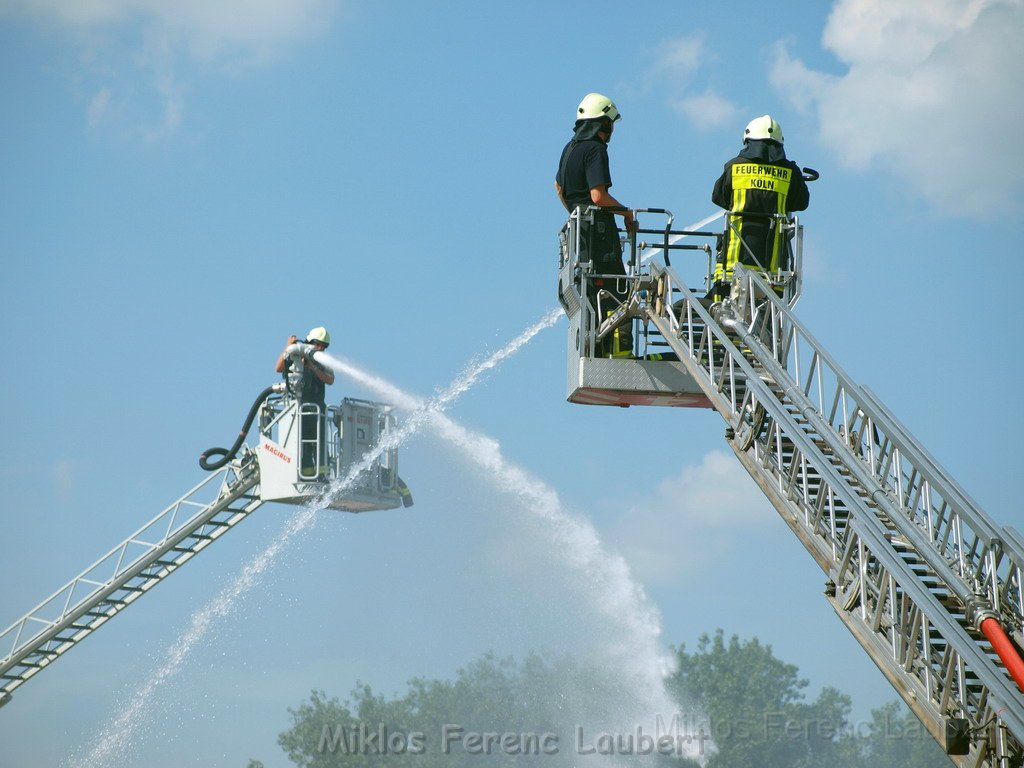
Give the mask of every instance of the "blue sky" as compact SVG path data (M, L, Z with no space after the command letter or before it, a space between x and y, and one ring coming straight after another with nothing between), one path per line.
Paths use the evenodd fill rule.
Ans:
M711 214L710 189L750 118L769 112L783 124L790 157L821 172L805 216L807 275L798 314L856 381L869 385L997 522L1024 527L1013 486L1022 420L1012 384L1020 379L1022 196L1024 98L1013 74L1024 70L1024 4L1018 0L706 4L513 4L243 0L160 2L156 0L0 0L0 248L5 277L0 328L8 360L0 391L9 404L2 458L0 621L5 627L200 480L199 452L232 439L253 397L274 379L273 362L288 335L326 324L339 354L421 396L447 384L473 356L495 350L555 305L556 233L564 217L551 186L579 98L592 89L612 95L624 116L610 147L615 195L628 205L668 207L686 224ZM257 756L271 768L288 764L274 743L294 707L315 687L343 697L358 679L391 694L414 675L445 676L490 648L501 654L578 647L580 628L615 641L574 588L568 554L554 550L512 497L435 436L424 432L402 450L402 471L417 496L414 509L354 517L324 514L164 685L123 764L233 766ZM708 412L574 407L564 403L565 322L542 334L452 407L452 418L501 442L505 455L557 491L565 508L593 523L608 551L622 553L662 618L664 644L688 644L716 628L762 639L818 686L834 685L854 695L857 715L896 696L821 598L823 576L725 448L719 417ZM291 509L271 505L21 690L0 714L4 766L56 765L88 744L159 664L192 615L279 535ZM331 395L371 395L339 377Z

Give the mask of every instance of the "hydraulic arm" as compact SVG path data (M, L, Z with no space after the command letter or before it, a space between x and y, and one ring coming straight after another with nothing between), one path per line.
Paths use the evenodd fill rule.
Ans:
M738 265L727 297L719 301L694 292L669 264L669 228L660 242L666 264L642 265L636 240L631 243L629 299L611 311L597 310L587 296L603 296L588 285L593 266L575 257L572 221L563 233L560 291L570 316L570 363L570 400L596 390L606 403L713 407L726 422L726 439L739 460L826 575L825 596L853 635L957 765L1008 768L1024 762L1024 667L1019 650L1024 642L1024 548L1018 532L996 525L948 475L868 389L856 385L792 313L799 285L792 274L767 276ZM636 360L602 360L586 356L597 340L622 320L635 323ZM652 402L631 400L639 390Z
M201 466L213 473L0 634L0 707L9 701L14 690L98 629L256 510L266 501L302 505L318 499L326 507L351 513L411 506L412 495L397 473L397 449L386 450L342 489L328 493L332 482L347 476L397 423L389 405L345 397L339 407L301 402L281 384L266 388L255 401L232 448L210 448L200 459ZM259 432L255 448L243 444L255 417L259 416ZM294 345L297 366L301 365L302 345Z

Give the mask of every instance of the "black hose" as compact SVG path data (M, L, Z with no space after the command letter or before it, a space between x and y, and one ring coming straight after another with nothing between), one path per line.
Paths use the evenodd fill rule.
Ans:
M233 459L241 447L260 407L267 398L275 391L275 387L271 386L265 389L256 399L250 409L243 426L235 442L230 449L216 447L207 449L199 458L199 466L206 471L213 471L221 468ZM213 461L208 461L209 457L222 456L223 458Z

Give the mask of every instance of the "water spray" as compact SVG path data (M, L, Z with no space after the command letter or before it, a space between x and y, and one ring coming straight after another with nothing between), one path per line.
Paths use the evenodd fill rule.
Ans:
M272 544L243 568L241 573L209 603L193 615L189 626L168 651L165 662L134 695L125 709L100 732L87 756L81 759L70 758L64 764L92 768L109 763L129 747L156 690L179 671L191 650L206 636L215 621L229 615L239 599L254 586L293 539L307 529L316 517L331 501L350 487L364 470L370 467L385 451L397 447L415 434L430 415L439 414L479 380L481 376L518 351L538 333L556 322L561 315L561 310L553 310L525 330L521 334L489 357L470 365L439 394L411 412L401 427L387 434L342 478L336 481L321 495L293 515L286 524L284 530ZM327 359L326 353L317 352L314 357Z
M485 470L484 474L502 490L520 499L528 510L543 522L567 554L572 568L584 584L595 586L591 604L609 621L623 624L629 640L613 650L620 669L624 669L633 689L629 694L651 709L648 715L674 713L678 706L665 691L665 678L674 671L674 660L661 648L661 621L657 609L651 605L642 587L635 582L624 558L605 550L593 525L565 512L556 492L534 476L505 458L497 441L463 427L442 413L429 409L420 398L407 393L384 379L364 371L347 360L322 353L320 362L349 377L396 405L428 418L436 434L451 443L469 460Z

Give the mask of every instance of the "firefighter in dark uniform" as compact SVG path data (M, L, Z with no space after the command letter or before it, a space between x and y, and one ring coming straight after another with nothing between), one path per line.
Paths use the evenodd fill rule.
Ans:
M605 208L626 208L607 191L612 186L607 147L617 121L621 116L614 103L603 94L589 93L577 108L573 139L563 149L555 181L556 192L568 212L593 205ZM595 211L591 223L588 215L581 216L580 261L593 261L596 274L625 275L619 231L612 211ZM594 351L595 356L632 356L632 339L631 324L627 322L605 337L599 349ZM625 291L618 291L614 281L605 282L599 279L594 281L588 291L592 307L597 308L596 293L602 288L608 290L619 303L626 299ZM626 231L632 231L634 224L632 213L621 210ZM617 305L608 299L601 303L606 315L611 313Z
M712 202L728 211L726 232L715 272L715 292L722 296L722 284L732 280L734 267L737 262L768 272L788 268L786 244L780 221L769 214L786 214L807 209L810 194L800 168L786 157L781 126L768 114L750 121L744 132L744 147L737 157L726 163L724 171L713 187Z
M305 360L300 392L295 393L301 403L313 403L319 407L319 414L302 414L300 426L300 437L303 441L300 466L303 475L310 476L327 472L326 431L325 426L326 406L325 387L334 383L335 377L334 372L313 359L313 352L326 350L330 343L330 336L325 327L317 327L310 330L303 343L310 345L312 352ZM277 372L287 374L292 362L286 355L288 348L299 340L293 334L288 340L274 368ZM318 434L320 462L316 461L316 450L312 444L305 442L306 436Z

